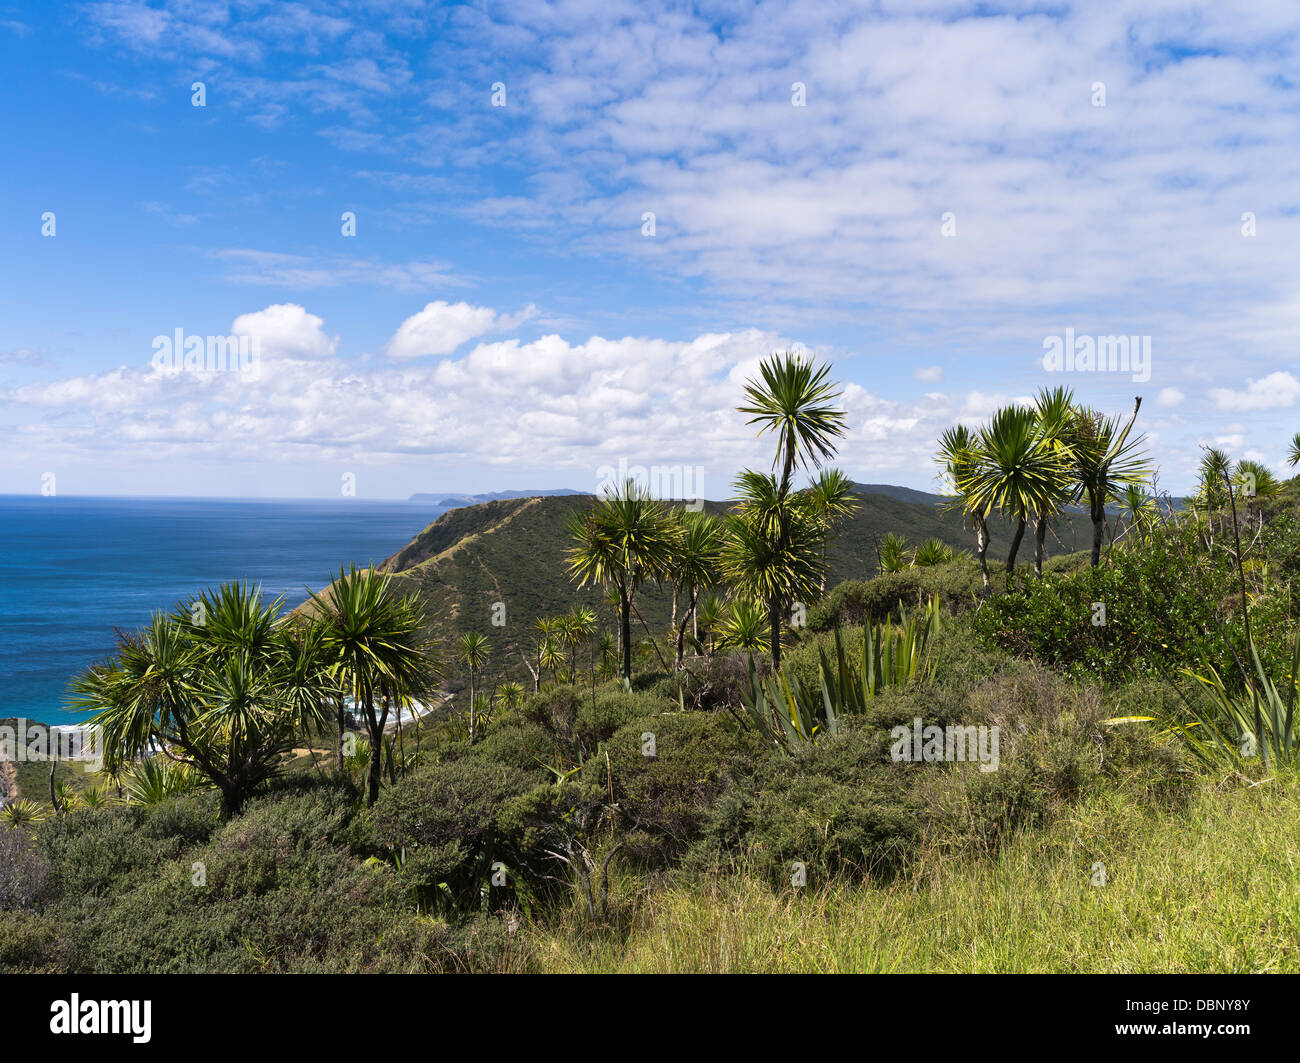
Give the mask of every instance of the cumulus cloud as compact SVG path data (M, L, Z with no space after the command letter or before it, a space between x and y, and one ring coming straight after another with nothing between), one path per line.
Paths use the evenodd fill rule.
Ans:
M1210 388L1209 395L1220 409L1232 411L1257 411L1288 408L1300 401L1300 381L1288 371L1277 371L1257 380L1248 380L1245 388L1236 390L1222 387Z
M133 367L0 391L0 402L51 414L18 433L24 442L89 454L110 448L121 461L193 454L197 446L220 441L223 460L426 463L432 458L483 467L560 471L573 487L597 487L596 470L625 458L631 465L680 465L700 470L702 489L711 497L726 496L735 470L745 465L768 466L772 449L735 410L745 381L771 351L799 347L784 335L756 330L700 334L689 340L593 336L578 342L553 333L528 341L512 338L479 343L458 356L432 356L428 362L372 365L346 360L320 317L295 304L277 304L236 318L232 330L257 337L270 366L252 378L236 372L164 373ZM935 437L952 421L991 400L930 394L915 402L896 402L855 384L846 385L842 399L849 424L838 464L857 480L879 479L894 470L928 469ZM484 313L434 314L472 331L504 319L489 308L470 308ZM444 348L453 343L444 330L435 333Z
M257 339L261 357L297 359L318 359L333 355L338 347L338 337L329 337L323 330L323 319L306 311L300 304L273 304L263 310L238 316L231 325L231 335Z
M646 277L644 297L609 307L584 291L564 308L576 321L612 320L653 307L742 336L806 331L855 355L891 354L883 388L908 375L937 386L958 354L978 355L976 391L895 405L874 391L855 392L854 461L899 460L943 413L975 421L1044 382L1001 367L1040 371L1041 339L1069 325L1079 334L1152 337L1154 411L1179 411L1159 460L1190 476L1195 438L1216 411L1252 413L1250 432L1281 435L1283 412L1300 402L1295 375L1279 370L1300 318L1294 282L1300 220L1292 205L1300 171L1300 95L1293 74L1300 57L1294 10L1280 2L1218 8L1198 0L1049 5L1010 0L842 5L838 0L766 0L754 5L524 3L476 8L447 33L403 4L361 9L337 4L331 15L251 0L237 10L185 0L108 0L87 6L84 31L147 62L218 79L231 117L318 135L357 161L346 168L379 195L402 225L436 216L467 227L495 266L526 261L508 285L599 274L604 261ZM573 392L585 383L572 352L599 363L631 348L654 372L671 372L673 344L653 339L499 339L510 323L482 306L449 300L413 314L390 336L386 368L359 374L345 363L302 379L285 427L302 447L363 447L367 428L332 425L309 410L385 395L397 452L464 447L404 419L408 404L462 400L470 433L501 410L528 420L547 455L587 446L581 426L634 424L651 449L662 436L650 419L681 407L706 418L726 406L666 397L632 365L580 391L592 409L552 408L548 384ZM459 263L231 248L219 254L229 281L305 292L380 286L413 294L412 308L471 279ZM510 107L491 110L484 88L509 69ZM1088 400L1115 410L1132 401L1127 387ZM131 379L104 376L104 394L121 395ZM639 235L643 212L656 213L657 236ZM751 368L736 347L730 385ZM792 106L791 84L806 84L806 106ZM1105 81L1106 106L1094 106L1092 84ZM501 462L532 457L503 443Z
M385 347L385 352L391 359L404 360L434 355L450 354L467 342L495 331L514 329L532 314L532 307L512 317L501 315L491 308L471 305L465 302L450 303L440 300L426 305L422 310L404 320Z

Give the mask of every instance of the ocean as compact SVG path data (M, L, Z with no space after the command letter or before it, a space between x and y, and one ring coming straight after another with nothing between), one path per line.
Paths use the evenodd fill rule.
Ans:
M79 717L63 708L69 679L113 650L115 629L134 630L146 624L154 611L165 610L202 588L234 579L259 584L270 600L284 594L286 610L307 599L306 586L318 591L341 566L382 561L396 552L442 512L441 507L420 503L357 500L298 501L0 496L0 717L24 717L50 724L75 723Z

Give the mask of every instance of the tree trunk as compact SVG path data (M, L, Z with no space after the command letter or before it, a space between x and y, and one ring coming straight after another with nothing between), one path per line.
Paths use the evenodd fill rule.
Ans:
M220 815L221 821L227 821L240 813L242 809L243 795L238 785L230 780L218 780L218 786L221 793Z
M336 770L341 774L344 770L344 746L345 724L345 712L343 702L341 698L337 701L336 710L337 729Z
M1046 514L1038 514L1035 527L1036 541L1034 569L1036 579L1042 579L1042 568L1045 550L1045 538L1047 530L1048 520Z
M621 652L621 670L623 678L630 680L632 672L631 657L630 615L631 611L630 596L625 589L620 588L620 630Z
M372 699L366 705L367 726L370 736L370 753L368 775L368 789L367 804L372 807L378 799L382 779L383 739L384 727L387 717L387 705L384 704L382 714L377 718Z
M51 741L50 756L49 789L50 799L55 814L59 814L61 810L57 795L55 783L55 772L57 764L57 760L53 746Z
M779 671L781 663L781 604L779 599L774 598L769 601L770 647L772 661L774 672Z
M475 706L474 671L471 666L470 672L469 695L470 700L469 721L469 741L472 746L475 740Z
M523 662L534 680L534 692L539 691L540 681L540 669L534 670L528 657L522 651L519 654Z
M684 613L676 630L676 650L675 669L681 671L683 664L685 631L688 623L693 623L698 604L698 588L693 587L688 600L686 613ZM694 652L698 652L697 645Z
M987 562L987 553L990 543L990 537L988 532L987 523L983 516L976 516L976 527L978 554L983 584L984 593L987 594L990 588L990 581Z
M1091 566L1096 568L1099 564L1105 517L1104 503L1095 500L1091 507L1091 516L1093 524L1093 538L1091 554Z
M383 751L382 734L377 738L372 736L367 781L367 805L371 808L376 802L379 795L382 778L382 757Z
M1026 517L1021 517L1018 521L1016 530L1010 548L1006 564L1007 587L1010 589L1014 573L1017 554L1027 525Z

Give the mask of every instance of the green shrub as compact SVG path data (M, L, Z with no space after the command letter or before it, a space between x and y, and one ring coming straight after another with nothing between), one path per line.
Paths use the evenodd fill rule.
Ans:
M375 839L401 860L400 879L416 891L423 904L438 904L461 911L504 908L553 891L559 868L550 852L567 828L561 820L573 805L561 809L557 804L572 797L571 791L540 782L538 774L478 757L470 757L424 767L383 794L371 813ZM505 864L507 885L493 883L493 864Z
M769 669L768 658L763 652L719 651L710 657L689 659L682 671L670 678L661 681L653 690L667 706L677 708L679 696L687 709L708 712L722 711L743 712L742 692L748 681L750 656L754 657L756 665L764 676Z
M1172 534L1153 537L1141 550L1113 550L1100 566L1036 580L1021 577L1011 592L990 597L976 615L974 628L985 642L1021 656L1032 657L1072 675L1089 675L1112 680L1145 672L1172 674L1171 661L1200 663L1217 659L1222 648L1214 618L1217 607L1232 593L1232 572L1223 555L1214 556L1197 579L1187 573L1182 551L1191 549L1190 542L1176 543Z
M1109 549L1096 569L1087 566L1036 581L1021 575L1010 593L992 596L976 614L975 629L984 643L1039 660L1072 675L1092 675L1112 682L1144 674L1174 677L1180 669L1230 668L1238 690L1245 680L1232 664L1234 656L1250 668L1235 562L1221 540L1207 549L1190 526L1160 525L1143 541ZM1285 669L1296 622L1293 592L1279 574L1297 563L1291 553L1300 541L1289 519L1279 519L1276 526L1266 525L1257 542L1246 546L1247 585L1252 633L1266 671L1276 675ZM1102 619L1098 604L1105 605L1104 623L1093 622Z
M500 723L471 749L467 742L444 753L444 759L470 755L480 759L510 766L529 773L536 774L541 766L559 764L558 748L551 734L537 722L522 719Z
M829 630L836 626L860 625L869 621L879 622L897 614L898 608L916 608L935 595L950 611L976 605L982 585L978 564L966 557L949 563L922 567L910 567L894 573L886 573L867 581L848 581L838 585L807 612L807 629L814 632Z
M725 786L741 755L757 748L752 736L738 732L731 718L712 714L675 712L643 717L620 728L606 744L607 763L602 758L589 761L582 772L582 779L608 795L612 791L620 837L627 852L648 867L665 867L680 857L698 835L713 799ZM654 756L646 755L645 734L653 735Z
M888 759L887 733L851 716L839 735L818 746L801 747L791 757L775 754L763 757L738 776L711 807L701 838L690 854L687 865L694 871L751 871L778 888L792 884L792 864L803 863L810 887L838 876L886 876L898 868L921 836L921 822L909 793L906 773Z
M41 835L64 861L84 857L88 840L103 840L107 847L123 846L132 858L143 840L153 847L148 867L129 859L110 865L102 854L84 882L110 881L112 889L84 893L63 867L59 878L73 890L50 896L37 922L21 912L0 913L0 964L5 970L98 973L219 971L224 972L282 971L323 972L499 970L517 968L518 941L497 921L476 919L452 924L420 914L411 903L409 885L395 868L382 861L363 862L347 848L358 817L351 787L308 777L259 798L202 844L178 852L173 844L179 836L156 837L160 824L135 809L113 816L69 816L61 832L46 828Z
M565 685L556 685L526 696L520 708L521 718L542 727L556 746L565 751L570 758L576 756L575 735L579 710L582 704L581 692L578 688Z
M139 829L148 837L159 839L173 839L183 847L206 841L219 823L219 794L210 790L186 796L173 797L143 809ZM292 777L285 776L282 783L289 784Z
M37 907L46 894L49 883L49 865L22 829L0 826L0 910L13 909L27 909Z
M637 719L674 709L674 704L651 691L629 693L617 687L608 686L597 691L593 702L590 692L581 702L575 727L576 736L584 755L592 755L598 744L608 740L622 727Z
M103 810L75 812L46 820L37 831L39 847L50 861L52 882L59 894L79 897L105 894L124 885L124 880L162 860L174 858L185 847L178 838L160 837L141 826L148 820L145 811L137 806L115 806Z

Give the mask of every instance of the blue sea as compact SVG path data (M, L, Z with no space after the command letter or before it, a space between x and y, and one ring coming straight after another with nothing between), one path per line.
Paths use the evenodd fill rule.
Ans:
M271 599L284 594L286 609L305 601L308 587L319 591L342 566L382 561L404 546L442 511L430 504L342 499L335 501L290 501L0 496L0 717L23 717L48 723L73 723L79 718L62 707L71 676L113 651L115 628L134 630L147 623L152 612L168 609L202 588L233 579L259 584Z

